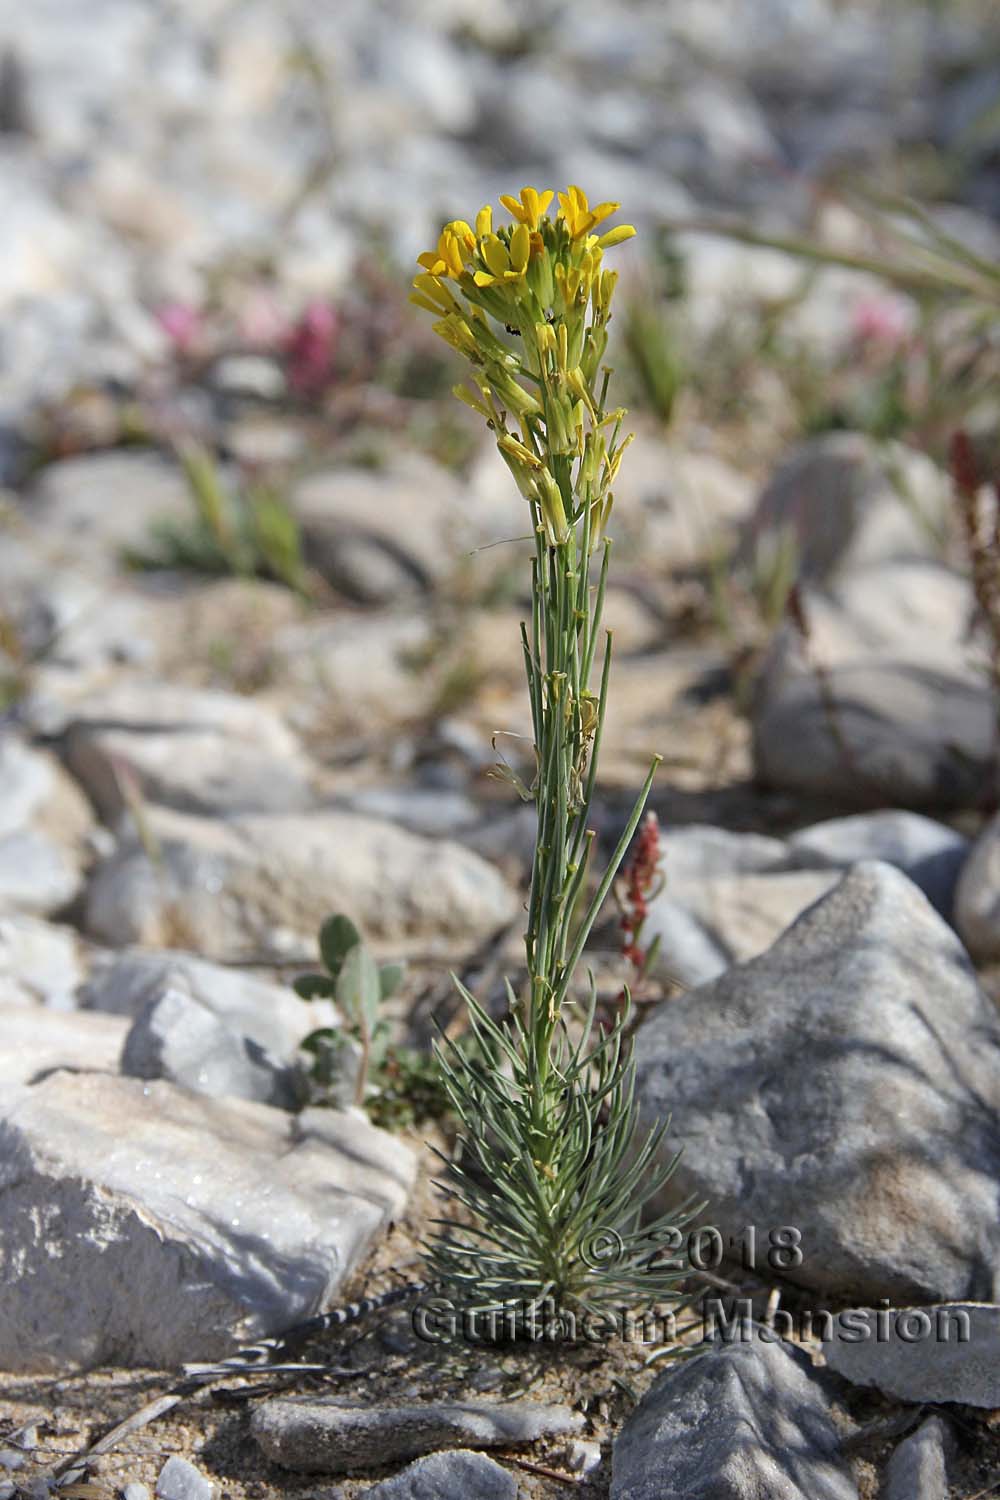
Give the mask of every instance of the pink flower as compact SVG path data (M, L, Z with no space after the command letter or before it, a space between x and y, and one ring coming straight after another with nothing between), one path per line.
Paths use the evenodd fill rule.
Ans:
M858 341L898 346L905 342L912 329L912 312L909 303L903 298L888 294L866 296L854 305L851 322L852 333Z
M192 305L177 302L165 305L156 311L155 316L179 353L184 354L189 353L198 342L202 331L202 319L200 313Z
M316 300L308 304L286 338L285 347L288 380L292 389L302 395L317 394L328 384L332 371L338 324L337 311L328 303Z
M289 336L287 322L277 299L267 287L256 287L251 289L240 308L237 323L238 333L243 340L252 345L267 348L282 345Z

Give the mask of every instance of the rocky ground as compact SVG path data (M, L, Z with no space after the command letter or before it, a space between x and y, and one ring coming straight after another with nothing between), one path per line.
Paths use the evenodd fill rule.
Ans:
M958 427L995 468L997 317L965 299L707 232L719 217L899 269L898 229L856 194L913 193L931 205L931 226L996 264L999 35L988 3L543 4L299 4L47 0L0 14L0 787L0 1500L43 1500L62 1461L170 1386L182 1364L215 1359L312 1314L420 1277L420 1244L436 1211L430 1143L447 1151L450 1125L427 1061L435 1025L462 1027L450 971L498 1010L517 971L533 822L496 765L531 776L517 631L528 588L522 503L473 416L448 395L457 372L406 308L407 266L444 220L532 180L620 199L641 233L624 251L615 377L637 433L620 472L607 614L616 647L596 828L610 846L655 751L659 857L641 940L652 956L639 990L639 1094L650 1121L671 1113L677 1192L707 1200L721 1255L704 1297L752 1306L755 1332L674 1364L653 1357L665 1339L606 1339L571 1350L421 1341L405 1306L309 1344L303 1357L333 1370L230 1378L130 1433L61 1488L71 1500L505 1497L966 1500L1000 1491L1000 1020L1000 830L991 646L947 455ZM329 1000L300 1000L291 981L315 966L318 925L338 909L356 921L380 961L408 964L366 1116L351 1106L350 1045L327 1076L302 1040L344 1020ZM608 1006L629 974L611 902L591 953Z

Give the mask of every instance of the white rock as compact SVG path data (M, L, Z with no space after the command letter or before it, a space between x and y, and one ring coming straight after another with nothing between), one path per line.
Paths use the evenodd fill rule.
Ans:
M85 856L84 839L93 822L93 815L78 788L48 753L32 748L12 735L0 733L0 911L6 906L41 914L52 913L70 901L80 889Z
M645 947L659 935L661 942L656 965L667 974L674 973L672 943L678 930L675 912L678 907L704 932L724 960L723 967L735 962L744 962L764 952L803 911L828 892L838 881L840 872L807 870L714 877L691 881L673 881L665 888L662 906L659 898L651 901L641 940ZM700 974L694 966L695 956L692 950L687 960L687 972L674 975L687 983L698 983L713 976L706 967Z
M860 434L847 432L810 439L791 452L762 493L748 528L747 549L750 554L787 531L795 540L800 576L809 581L829 581L860 566L904 559L928 559L935 555L935 538L946 534L952 504L950 481L927 457L900 444L879 444Z
M296 487L290 500L301 524L306 557L337 588L363 603L389 603L428 589L441 578L461 550L461 538L469 534L469 520L460 485L453 476L420 455L403 453L382 469L345 468L312 474Z
M213 1500L216 1486L206 1479L195 1466L177 1454L168 1458L157 1479L156 1492L157 1500Z
M6 1099L14 1088L35 1082L60 1069L116 1074L128 1025L118 1017L59 1012L35 1009L1 1007L0 1012L0 1074Z
M157 681L126 682L103 693L93 694L70 715L65 750L66 764L86 790L105 821L113 824L129 804L129 795L196 814L220 816L249 811L280 812L302 810L312 799L310 768L293 734L271 708L235 693L179 687Z
M615 528L625 545L673 570L688 569L728 551L739 525L749 517L753 502L753 483L716 455L681 449L641 430L630 446L615 487Z
M427 708L428 688L423 674L414 669L414 663L427 660L432 639L428 622L411 612L407 615L385 614L309 621L284 627L276 632L271 647L277 672L295 720L316 729L345 728L360 733L406 721Z
M305 1075L195 999L186 987L174 985L155 991L132 1025L122 1047L120 1065L123 1075L147 1079L163 1079L209 1097L247 1099L291 1110L298 1108L306 1097Z
M787 840L790 862L807 867L832 865L841 869L865 859L877 859L898 867L918 886L947 920L951 918L957 879L969 849L969 840L946 825L916 813L895 809L883 809L873 812L832 819L794 833Z
M829 597L804 591L803 600L809 628L808 644L790 623L780 627L764 662L753 708L754 760L764 784L832 797L851 807L905 803L918 807L955 807L976 803L993 758L993 717L983 673L966 641L969 597L966 585L955 574L929 564L904 563L859 569Z
M173 1367L185 1361L220 1357L244 1342L293 1324L328 1304L383 1226L401 1212L413 1177L413 1156L402 1143L352 1117L344 1120L339 1147L328 1130L322 1140L279 1110L243 1101L211 1101L162 1082L59 1073L9 1099L0 1126L0 1276L8 1292L0 1302L0 1367L12 1370L57 1370L108 1363Z
M416 936L469 943L496 930L516 915L517 897L495 869L461 844L425 840L396 826L348 813L326 812L296 817L240 816L222 824L162 810L151 810L148 823L160 846L159 860L152 860L136 839L126 837L115 854L97 868L87 889L86 930L112 945L185 946L213 959L234 960L311 951L320 924L331 911L344 911L373 937L396 941Z
M266 980L240 969L229 969L182 952L135 950L113 956L98 965L78 996L81 1007L134 1020L155 996L173 988L185 992L214 1014L232 1030L250 1038L260 1046L282 1057L291 1057L303 1037L316 1027L336 1024L336 1011L328 1000L305 1002L288 986Z
M191 521L196 513L181 470L157 455L135 451L119 451L62 459L43 469L31 488L24 507L25 519L51 539L58 539L73 548L74 554L105 571L117 568L126 549L148 549L158 520Z

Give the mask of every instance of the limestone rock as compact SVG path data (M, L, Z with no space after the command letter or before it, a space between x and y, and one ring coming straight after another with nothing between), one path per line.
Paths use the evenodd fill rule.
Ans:
M778 1274L805 1287L840 1296L936 1298L992 1297L1000 1266L1000 1232L995 1211L995 1183L1000 1164L1000 1022L979 986L960 942L906 877L887 865L871 861L854 866L832 892L803 914L765 954L662 1006L643 1027L638 1052L638 1096L649 1120L672 1113L669 1150L684 1149L672 1190L710 1203L710 1221L734 1238L751 1222L764 1240L785 1225L799 1231L801 1257L778 1256Z
M88 887L86 930L115 947L131 943L190 948L212 959L230 960L311 953L320 924L331 911L344 911L370 936L396 941L412 937L472 942L506 924L515 914L518 898L494 868L461 844L423 839L391 824L347 813L330 812L296 816L243 816L219 823L162 810L148 821L159 846L158 858L152 860L136 838L125 838L115 853L98 867Z
M346 1117L339 1147L277 1109L240 1100L208 1100L164 1082L61 1072L5 1100L0 1135L0 1369L46 1371L109 1363L169 1368L190 1360L219 1358L247 1341L289 1326L327 1306L382 1228L402 1211L413 1177L413 1157L404 1145L355 1116Z

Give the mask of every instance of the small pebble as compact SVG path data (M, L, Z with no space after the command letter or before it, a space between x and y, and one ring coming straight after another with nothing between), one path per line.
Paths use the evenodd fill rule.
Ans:
M159 1474L156 1486L156 1495L159 1500L213 1500L215 1487L188 1461L175 1455L167 1460Z
M131 1481L124 1486L121 1491L122 1500L150 1500L149 1490L145 1484L137 1481Z
M599 1443L577 1440L570 1445L567 1456L568 1466L571 1471L582 1475L589 1473L600 1465L601 1459L601 1449Z
M13 1481L9 1480L4 1480L0 1482L0 1500L11 1500L16 1492L16 1487Z
M23 1467L25 1460L24 1454L13 1449L2 1449L0 1452L0 1467L9 1471L15 1471Z

